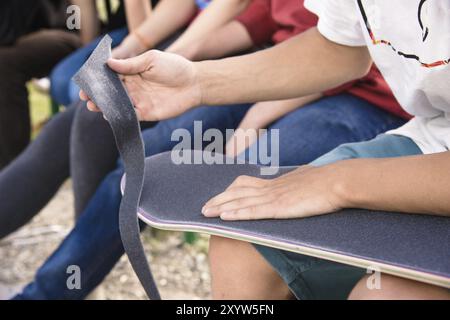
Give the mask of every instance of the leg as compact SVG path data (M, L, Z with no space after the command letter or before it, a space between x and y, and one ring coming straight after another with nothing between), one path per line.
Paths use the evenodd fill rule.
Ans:
M349 297L350 300L450 300L450 290L414 281L405 279L383 274L381 277L381 289L374 289L370 290L366 284L368 279L368 275L361 279L353 289Z
M0 201L0 239L19 228L27 222L42 209L53 196L61 185L69 176L69 152L70 130L74 116L75 107L57 115L47 124L34 142L30 144L20 156L8 166L0 172L0 194L2 194L2 201Z
M290 113L273 124L269 129L268 136L271 129L278 129L280 137L279 142L279 164L285 166L306 164L343 143L370 139L383 132L401 125L405 122L360 99L349 95L340 95L332 97L325 98ZM244 289L246 296L256 298L268 295L273 298L282 299L286 297L283 290L270 290L263 293L261 283L267 283L277 282L274 288L283 287L280 283L280 277L270 265L261 257L253 255L253 246L246 244L237 245L238 241L223 239L219 240L213 236L210 245L210 262L212 270L212 283L215 297L219 298L224 297L230 298ZM303 291L297 296L303 298L312 298L317 294L311 291L303 281L294 281L297 276L296 270L287 263L283 263L284 257L277 252L275 256L268 259L280 260L280 274L284 274L284 289L286 290L288 282L294 291ZM344 297L349 293L352 287L345 282L355 283L363 274L360 270L350 267L346 276L339 276L343 281L339 285L342 289L335 294L326 296L332 299ZM322 277L327 274L327 270L334 268L342 274L342 264L322 265L318 259L312 259L303 256L296 263L302 266L302 270L308 269L311 264L316 263ZM250 153L258 151L258 144L254 143L244 155L247 159L251 159ZM320 277L312 276L310 281L317 288L320 284ZM250 277L241 277L247 270L251 270ZM237 270L231 275L221 271L226 270ZM239 257L252 256L251 260ZM273 152L269 137L269 149ZM272 249L268 249L267 255L271 255ZM227 290L231 287L237 290ZM220 246L214 244L218 242Z
M14 46L0 48L0 90L0 169L5 166L21 152L25 148L29 141L30 137L30 124L28 102L28 95L26 87L26 82L34 77L41 77L46 76L57 62L76 48L79 44L78 37L68 32L53 30L45 30L22 37Z
M15 299L43 300L48 299L54 300L65 299L84 299L106 276L123 254L124 250L121 241L118 225L118 213L121 197L119 185L124 170L119 168L108 175L104 180L91 200L72 231L38 271L33 281ZM70 265L77 265L81 271L81 290L71 290L67 288L66 282L69 276L66 272Z
M70 170L73 182L73 187L75 199L75 213L77 217L82 213L98 186L106 176L110 172L116 167L118 153L113 134L109 125L100 113L94 113L87 110L83 103L76 111L71 133L70 156Z
M213 236L210 239L209 255L212 278L212 291L213 299L227 300L231 299L248 300L252 299L263 300L286 299L292 299L293 297L288 287L283 280L267 262L263 258L251 244L245 242Z
M60 246L38 271L34 281L25 288L22 294L18 295L16 299L83 299L97 286L110 271L123 253L123 249L118 226L118 213L121 199L120 182L124 170L120 167L105 178L82 214L75 227ZM153 128L144 131L144 140L146 144L146 154L149 155L169 150L174 142L170 141L172 131L182 125L191 126L194 119L203 120L206 126L216 123L221 127L232 124L237 125L249 106L235 106L228 109L214 108L199 108L190 113L185 117L162 122ZM66 270L69 265L78 265L82 272L81 290L69 290L66 286L67 275ZM212 113L207 113L207 110L217 111ZM215 115L210 117L206 115Z
M199 107L180 116L172 119L159 122L155 127L147 130L143 134L145 144L146 156L150 156L170 150L180 142L172 141L171 138L173 132L178 129L184 129L188 130L194 140L194 121L201 121L203 131L213 128L217 129L224 133L226 129L232 129L236 128L250 106L249 104L217 107ZM207 143L204 143L200 148L204 148ZM191 141L192 148L194 148L194 143Z

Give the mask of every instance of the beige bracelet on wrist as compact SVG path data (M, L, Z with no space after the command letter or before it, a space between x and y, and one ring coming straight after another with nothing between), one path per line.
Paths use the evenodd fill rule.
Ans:
M152 48L152 44L142 35L136 30L133 33L132 31L132 35L134 35L141 45L146 49L148 49Z

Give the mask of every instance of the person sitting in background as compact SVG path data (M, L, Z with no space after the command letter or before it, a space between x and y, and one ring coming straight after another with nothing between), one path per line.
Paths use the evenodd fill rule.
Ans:
M117 58L129 58L153 48L164 50L174 43L180 35L200 11L204 10L210 1L188 0L176 0L152 1L153 4L158 3L154 9L157 14L150 14L150 0L122 0L122 6L127 19L127 27L123 26L107 33L112 37L113 56ZM79 89L71 79L87 59L95 48L102 37L100 37L93 42L77 51L65 59L54 68L51 75L51 95L59 104L68 105L77 102ZM181 37L175 47L170 47L170 51L177 52L176 47L184 47L195 41L199 40L204 34L203 25L211 25L211 30L222 23L223 19L218 21L205 21L201 23L196 23L197 27L190 32L188 37ZM230 0L230 6L216 3L222 9L231 11L223 13L225 17L242 11L250 0ZM115 25L119 24L115 20ZM177 14L173 15L174 10Z
M26 148L31 139L31 129L30 116L26 83L33 78L40 78L48 75L54 66L62 59L80 46L80 39L77 33L65 30L66 8L70 1L58 0L5 0L0 2L0 171Z
M4 237L29 221L50 200L67 177L72 174L75 197L75 210L78 216L82 213L102 179L115 168L118 156L109 125L100 115L94 114L81 107L71 107L55 116L44 128L36 140L12 163L0 173L0 191L7 200L0 202L0 238ZM60 270L51 262L36 276L41 279L26 288L19 297L33 299L82 299L99 283L112 267L109 257L106 262L106 269L98 270L80 291L69 290L53 271ZM187 4L186 0L162 0L149 18L157 21L178 22L174 19L170 19L175 10L179 14L180 4ZM245 8L240 4L242 0L214 0L213 11L223 13L222 9L227 6L233 6L233 13ZM209 25L201 13L194 21L198 25ZM196 4L192 0L191 6L184 6L193 14L197 14ZM165 30L176 30L184 26L179 25ZM170 34L162 34L161 38L169 38ZM202 28L195 27L194 31L185 31L191 33ZM112 262L117 261L115 252ZM199 36L194 34L189 37L196 38ZM112 218L107 214L105 218ZM154 29L159 27L153 24ZM148 30L148 34L154 34Z
M75 51L55 66L51 73L50 78L51 87L50 92L53 99L60 105L69 106L78 100L78 88L72 83L71 79L87 59L102 37L95 39L89 38L84 39L83 47ZM116 11L109 16L109 21L101 27L103 33L108 33L113 40L113 46L117 46L124 38L127 34L128 30L134 30L151 15L151 0L121 0ZM82 11L81 17L82 31L85 26L94 29L99 30L98 15L97 9L94 1L90 0L77 0L76 4L81 5Z

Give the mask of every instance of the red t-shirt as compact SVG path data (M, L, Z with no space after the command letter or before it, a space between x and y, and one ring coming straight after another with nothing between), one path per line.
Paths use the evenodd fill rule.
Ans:
M318 20L317 16L309 11L304 6L304 0L254 0L250 5L245 12L240 15L237 19L247 30L255 46L260 46L269 42L276 44L286 40L315 26ZM402 109L381 74L374 65L367 76L361 79L350 82L332 90L326 91L324 95L334 95L339 93L346 92L359 97L391 113L408 120L412 116Z

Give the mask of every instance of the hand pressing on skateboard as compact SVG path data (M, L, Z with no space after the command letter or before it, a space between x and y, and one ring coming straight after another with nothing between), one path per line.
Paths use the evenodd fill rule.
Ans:
M346 164L342 162L322 167L303 166L289 173L274 179L264 179L246 176L240 176L222 193L209 200L203 207L202 212L206 217L219 217L224 220L247 220L300 218L333 212L348 206L341 192L344 173L342 169Z
M183 113L193 106L198 106L201 102L201 91L197 80L195 68L191 62L184 58L175 54L165 53L155 50L151 50L139 56L124 60L109 59L108 65L111 69L118 73L126 88L135 107L139 120L154 121L165 119L177 116ZM87 102L88 109L92 111L100 111L84 92L80 90L80 98Z

